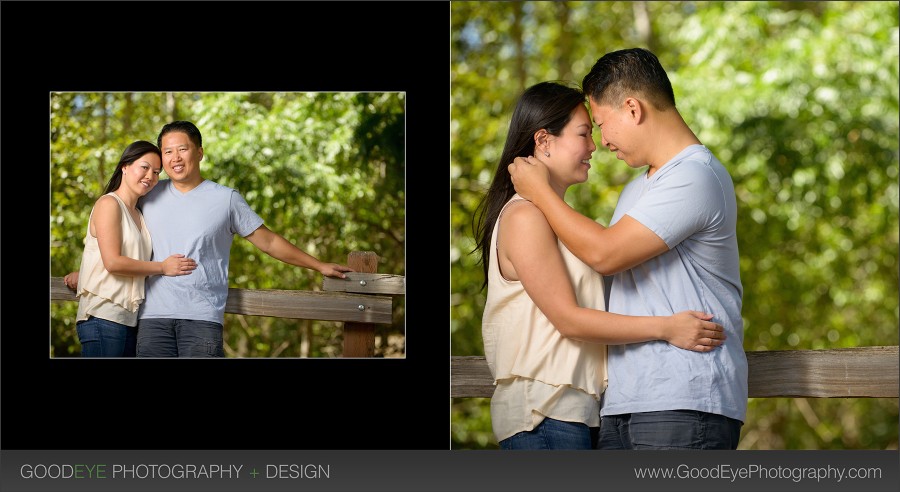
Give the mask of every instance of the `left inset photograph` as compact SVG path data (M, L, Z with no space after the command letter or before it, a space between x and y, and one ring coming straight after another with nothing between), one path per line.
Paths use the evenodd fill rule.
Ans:
M50 296L49 357L59 358L405 358L405 156L406 96L404 92L63 92L50 92Z

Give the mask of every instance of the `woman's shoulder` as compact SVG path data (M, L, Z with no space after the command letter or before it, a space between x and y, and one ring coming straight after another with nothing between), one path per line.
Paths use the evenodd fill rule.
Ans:
M498 253L502 252L517 269L525 265L532 265L541 264L550 255L558 252L558 240L549 223L539 208L529 201L522 199L508 203L502 215L497 235Z
M501 227L503 230L516 235L531 235L540 232L546 233L548 231L552 232L546 218L537 206L525 199L510 200L505 207L501 215Z
M546 219L540 209L531 202L515 194L506 204L502 212L503 216L510 218L515 217L517 218L512 220L533 220L538 219L546 221Z
M91 214L92 218L104 218L116 220L121 216L121 207L119 201L111 194L105 194L97 199L93 207Z
M119 207L119 202L116 198L112 193L107 193L98 198L95 203L94 208L95 210L118 209Z

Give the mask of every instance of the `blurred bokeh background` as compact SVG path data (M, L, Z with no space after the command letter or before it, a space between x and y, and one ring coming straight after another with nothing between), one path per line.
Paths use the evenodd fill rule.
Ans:
M733 176L739 208L738 229L744 297L745 351L822 349L897 344L900 313L898 306L898 194L900 57L897 2L637 2L451 2L451 356L483 355L480 325L485 296L472 230L472 216L496 169L515 100L527 86L546 79L579 82L598 58L608 51L638 46L654 50L671 78L679 110L702 142L717 155ZM874 399L751 398L738 449L898 449L898 399ZM622 186L643 169L635 172L599 146L599 131L594 131L597 146L588 183L570 189L565 201L582 213L607 225ZM451 448L456 449L489 449L498 447L490 428L489 398L451 399Z

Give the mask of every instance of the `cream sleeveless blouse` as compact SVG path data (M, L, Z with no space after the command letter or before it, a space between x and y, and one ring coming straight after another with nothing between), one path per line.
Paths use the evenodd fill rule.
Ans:
M533 430L545 417L572 422L580 422L592 427L599 427L599 398L607 386L606 345L572 340L562 336L532 301L519 281L507 281L500 273L497 251L499 224L506 207L515 200L525 200L516 194L504 206L494 226L490 250L487 299L483 315L482 332L486 359L496 386L491 402L492 427L498 442L520 432ZM605 310L603 277L575 256L559 241L559 247L575 291L578 305L582 307Z
M113 275L106 270L103 264L97 240L91 233L89 219L80 269L77 291L79 305L76 321L86 320L91 316L123 324L132 327L137 325L138 309L144 298L144 276L133 276ZM124 202L114 193L107 193L116 199L121 209L121 224L122 236L121 255L139 260L150 261L152 252L151 236L144 223L142 214L140 230L133 220Z

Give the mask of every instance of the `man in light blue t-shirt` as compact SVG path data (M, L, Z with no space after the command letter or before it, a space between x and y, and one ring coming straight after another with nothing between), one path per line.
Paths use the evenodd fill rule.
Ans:
M633 168L648 169L624 187L608 229L575 211L549 189L546 169L534 158L518 158L508 167L517 192L539 207L567 248L601 274L613 276L608 311L628 315L668 315L689 309L712 313L715 321L725 328L727 339L719 349L703 353L684 350L660 341L610 346L608 359L609 381L601 409L600 449L736 449L747 408L747 360L743 349L742 292L736 231L736 202L732 179L721 163L699 140L676 109L672 86L657 57L648 50L635 48L605 54L583 79L582 88L589 100L593 120L602 131L602 144Z
M197 267L191 275L179 276L181 280L173 282L159 281L153 276L147 278L145 299L140 308L137 342L137 357L223 357L223 327L225 306L228 294L228 271L230 250L234 235L242 236L266 254L286 263L318 271L327 276L344 278L343 272L352 271L348 266L323 262L297 248L282 236L270 230L237 191L202 178L199 164L203 157L202 137L198 128L191 122L177 121L164 125L158 137L158 145L162 152L162 165L170 179L161 181L140 202L145 222L152 235L153 258L167 258L173 250L197 261Z

